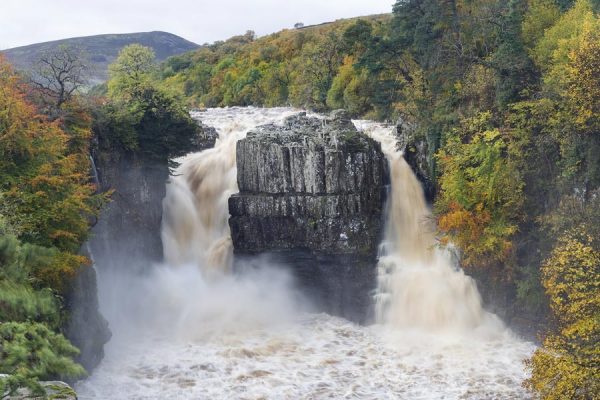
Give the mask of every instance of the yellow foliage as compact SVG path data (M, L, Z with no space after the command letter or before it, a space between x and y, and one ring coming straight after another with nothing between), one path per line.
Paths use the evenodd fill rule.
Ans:
M527 363L533 375L524 383L528 388L536 392L545 400L574 399L594 399L600 391L600 251L595 247L593 238L585 233L585 227L581 227L562 237L549 258L542 267L542 282L550 301L550 305L557 323L558 331L545 339L542 348L538 349Z
M468 267L487 267L508 262L512 253L512 237L516 233L522 204L522 182L518 171L507 154L508 146L508 138L501 131L489 127L489 113L483 113L474 118L464 120L460 130L455 130L444 147L438 152L437 157L441 171L440 182L440 194L436 202L436 209L439 219L439 228L444 235L443 242L453 241L463 252L464 264Z
M600 128L600 20L585 20L582 29L582 33L578 39L576 45L569 54L569 60L565 77L566 85L566 95L574 115L576 123L583 129L593 129Z

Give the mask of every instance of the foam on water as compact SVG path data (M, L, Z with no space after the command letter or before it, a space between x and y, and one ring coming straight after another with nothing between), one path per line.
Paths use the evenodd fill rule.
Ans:
M529 397L520 384L526 376L522 362L534 349L534 345L516 338L496 317L482 310L477 289L463 273L452 266L448 254L431 248L432 235L423 230L422 218L429 214L423 199L415 191L406 198L397 193L398 213L390 218L413 235L405 241L396 241L399 229L388 226L379 267L378 324L366 328L326 314L311 314L284 268L263 263L261 268L247 268L236 274L227 274L231 251L227 219L227 197L237 189L235 178L235 143L256 125L281 122L285 116L299 112L293 109L230 108L209 110L196 116L217 129L220 135L216 148L187 157L168 188L163 229L167 265L149 267L145 276L120 275L111 277L99 270L99 293L102 310L110 321L114 336L106 349L106 356L92 376L76 385L80 399L311 399L337 398L360 399L521 399ZM415 179L391 146L395 143L387 127L362 121L355 124L381 142L391 163L396 163L404 186L392 185L393 189L415 187Z
M525 376L519 362L531 352L531 346L506 334L495 339L483 341L470 337L443 339L430 335L416 334L399 337L383 330L380 326L360 327L341 319L321 314L298 318L293 324L268 329L233 333L202 340L173 341L169 336L147 335L142 340L122 346L113 347L97 373L77 388L81 399L192 399L320 399L325 398L400 399L522 399L528 397L519 385Z

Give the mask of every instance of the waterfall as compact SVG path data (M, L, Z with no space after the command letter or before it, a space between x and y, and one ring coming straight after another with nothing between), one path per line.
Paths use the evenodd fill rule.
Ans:
M377 322L396 328L420 328L426 331L461 330L473 330L492 317L482 309L481 300L474 281L456 266L449 251L437 246L433 219L425 199L421 185L398 149L392 127L367 121L355 121L357 127L380 143L389 162L391 183L387 206L384 239L380 247L377 289L375 304ZM162 237L166 264L173 266L194 264L200 268L204 275L227 274L232 266L232 245L228 222L228 198L237 191L236 170L236 144L251 128L267 123L278 123L297 111L290 109L271 109L258 112L252 110L235 108L199 113L195 116L218 130L219 136L214 148L185 157L167 187L167 193L164 203Z
M216 129L219 135L214 148L190 155L182 159L180 166L167 186L167 193L163 203L163 225L161 233L166 263L173 266L188 264L195 264L207 275L227 273L232 267L232 245L228 222L228 198L237 191L236 146L237 141L244 138L249 130L263 124L280 122L299 111L287 108L274 108L257 112L252 108L231 108L195 113L194 117L200 119L206 124Z
M184 157L167 187L162 230L165 263L148 267L143 275L126 273L129 260L122 260L122 267L100 272L99 295L102 301L109 298L118 306L114 313L106 314L114 334L106 349L106 357L92 375L75 386L80 399L126 399L317 398L437 399L530 398L520 383L527 377L521 361L532 353L534 346L515 337L492 315L483 310L474 282L453 264L451 254L436 245L435 227L418 181L396 148L396 140L389 126L358 120L355 125L380 142L390 164L391 182L385 237L381 245L376 303L379 323L363 327L343 319L304 308L304 296L297 294L292 277L280 266L272 267L262 258L259 266L230 273L232 250L228 219L228 197L237 191L235 156L236 142L257 125L277 123L299 111L292 109L229 108L211 109L193 116L216 128L220 136L214 148Z
M435 331L456 330L470 331L495 318L483 310L475 282L456 266L449 250L440 248L436 241L435 226L420 183L398 149L393 127L366 121L355 121L358 127L380 143L389 162L391 182L386 213L386 228L383 242L380 247L378 270L378 284L375 299L377 322L399 329L422 329L429 332Z

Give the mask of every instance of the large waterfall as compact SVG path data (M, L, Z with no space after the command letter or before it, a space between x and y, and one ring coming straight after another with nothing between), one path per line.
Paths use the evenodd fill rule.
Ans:
M358 127L380 143L390 165L391 185L387 213L387 223L384 241L381 245L378 270L378 292L376 296L376 309L378 321L396 328L422 328L428 331L460 330L469 331L485 325L493 330L502 328L497 318L483 310L475 282L457 267L450 251L438 248L435 236L435 228L421 185L398 149L392 127L367 121L355 121Z
M234 111L223 109L197 115L208 125L215 127L220 134L214 148L187 157L167 187L167 193L164 203L162 238L166 263L173 265L192 263L197 265L206 273L227 272L231 265L232 247L228 222L229 214L227 205L229 196L237 191L236 172L236 144L250 129L263 124L281 122L287 117L298 112L291 109L279 108L267 109L259 112L249 108Z
M376 303L378 324L363 327L330 315L311 313L284 268L268 266L230 274L232 255L227 203L229 196L236 191L235 143L255 126L278 122L299 111L292 109L213 108L194 116L220 133L215 148L187 156L168 185L164 206L162 237L166 264L153 266L145 276L103 276L99 270L99 297L119 302L124 307L106 313L114 333L103 362L90 378L76 385L80 399L313 399L336 398L375 399L522 399L528 396L520 386L525 376L522 360L529 356L534 346L515 337L495 316L484 311L474 282L455 266L450 252L436 246L434 225L418 181L396 148L390 127L365 121L355 121L356 126L381 143L390 165L391 182L385 239L381 246Z

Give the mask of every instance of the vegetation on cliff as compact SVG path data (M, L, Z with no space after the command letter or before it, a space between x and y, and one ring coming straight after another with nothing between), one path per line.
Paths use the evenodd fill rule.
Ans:
M70 358L78 352L61 333L64 317L64 299L72 278L90 263L77 252L88 232L89 220L102 200L94 194L95 188L89 182L89 162L88 151L91 119L76 103L63 103L61 115L52 121L28 98L44 99L26 92L29 88L4 60L0 59L0 356L0 373L10 374L10 378L0 380L0 395L24 385L40 390L37 380L55 377L76 377L85 374L83 369Z
M37 381L54 378L76 378L85 375L84 369L72 360L79 352L63 335L69 317L65 302L82 268L89 268L90 260L80 254L80 248L87 237L91 222L109 194L97 194L91 175L90 148L93 136L108 151L122 151L167 164L169 157L180 155L192 148L199 129L180 101L168 92L159 88L148 79L154 67L154 53L147 47L133 45L124 49L111 69L108 96L84 98L75 91L61 98L59 77L49 75L50 84L42 88L28 85L4 60L0 58L0 374L9 374L0 380L0 397L25 385L38 393L43 389ZM58 55L47 60L60 60L66 49L61 49Z
M150 78L156 67L154 52L149 48L136 44L132 44L122 49L117 59L110 67L110 78L107 85L107 95L102 104L94 109L95 122L94 131L102 150L134 153L147 159L166 163L170 158L180 156L194 148L194 142L199 133L199 127L191 118L185 105L170 91L160 87Z

